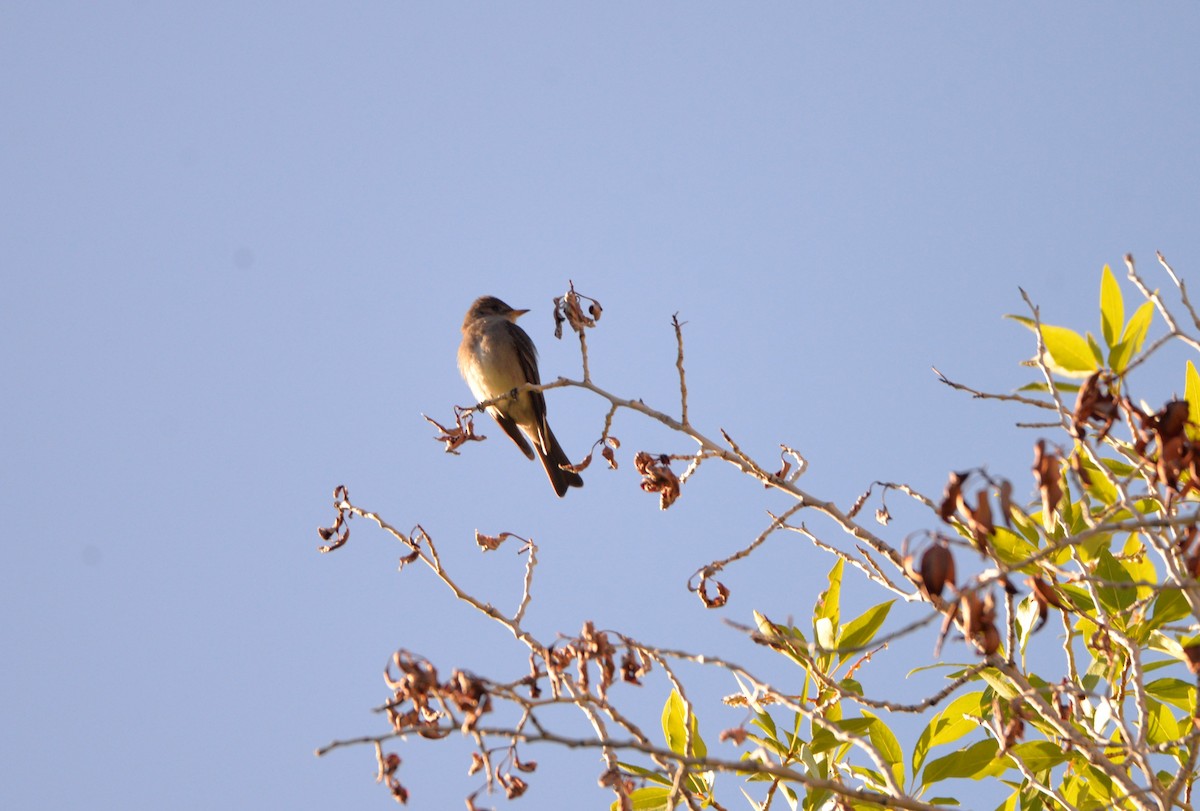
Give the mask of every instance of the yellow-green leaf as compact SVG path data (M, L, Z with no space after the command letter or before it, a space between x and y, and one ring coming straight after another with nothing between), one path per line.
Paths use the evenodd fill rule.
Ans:
M1136 588L1117 584L1129 582L1133 579L1127 567L1119 561L1106 549L1100 549L1096 557L1095 576L1102 582L1095 585L1094 589L1101 602L1110 613L1119 615L1127 611L1138 597Z
M1161 590L1154 600L1151 618L1147 624L1147 630L1155 630L1169 623L1176 622L1190 613L1190 607L1181 590L1177 588L1166 588Z
M1102 471L1085 455L1079 452L1078 457L1087 474L1087 479L1083 486L1087 493L1107 506L1115 504L1119 497L1119 492Z
M1037 552L1036 547L1026 541L1023 537L1004 527L997 527L992 540L992 545L998 559L1007 566L1011 566L1027 559Z
M1100 297L1100 305L1103 336L1110 350L1117 344L1124 325L1124 308L1122 292L1108 264L1103 267L1102 273Z
M819 619L828 619L835 628L840 622L840 594L844 565L844 561L839 557L828 574L829 587L819 595L814 610L813 617Z
M872 607L844 626L841 632L839 642L839 648L843 650L839 660L839 665L868 645L874 637L886 618L894 601L890 600Z
M1054 767L1067 760L1069 756L1063 751L1062 745L1046 741L1033 741L1014 745L1010 750L1011 754L1026 764L1032 772L1037 773Z
M1163 702L1171 704L1183 710L1190 712L1194 706L1196 689L1195 685L1176 678L1167 677L1158 679L1147 684L1146 689L1147 693Z
M690 724L685 727L685 718L688 714L687 705L676 689L672 691L663 709L662 722L665 739L670 749L677 753L702 758L706 756L706 747L698 732L698 722L694 711L690 715ZM688 726L690 729L690 751L686 751Z
M1152 744L1160 744L1179 740L1182 736L1179 724L1167 706L1156 702L1148 701L1147 725L1148 741Z
M904 754L897 738L887 725L879 718L864 710L863 715L874 720L869 729L869 735L872 743L880 753L891 770L893 777L903 789L905 783Z
M818 727L814 724L814 730L810 750L815 753L822 753L838 747L844 745L835 735L832 731L824 727ZM840 720L833 722L834 726L843 731L861 737L864 733L868 733L871 727L878 719L871 717L861 717Z
M919 772L930 749L941 744L952 742L979 728L980 724L966 716L984 716L987 701L983 690L966 694L955 699L946 709L934 716L920 736L913 750L912 772L914 776Z
M1127 345L1127 352L1126 363L1140 351L1143 345L1153 317L1154 308L1152 303L1147 301L1136 310L1127 323L1121 337L1121 342Z
M977 780L990 776L1001 774L1006 770L1008 762L1006 757L997 757L999 745L995 739L989 738L978 742L964 749L930 761L922 773L921 786L927 786L944 779L957 778L971 778Z
M1049 354L1052 369L1068 376L1083 377L1095 371L1097 367L1097 361L1086 339L1077 332L1065 327L1042 324L1042 333L1043 341Z
M656 786L649 786L634 790L629 796L633 811L670 811L669 798L673 789ZM611 811L620 811L620 800L615 800L610 807Z
M1200 377L1192 361L1188 360L1186 364L1185 381L1185 398L1189 405L1189 419L1194 422L1200 422ZM1190 424L1186 428L1189 439L1196 439L1200 434L1200 430Z

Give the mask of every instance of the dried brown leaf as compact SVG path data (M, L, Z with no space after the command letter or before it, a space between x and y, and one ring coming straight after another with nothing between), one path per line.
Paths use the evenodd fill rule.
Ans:
M660 509L664 510L670 507L680 495L680 481L670 468L670 458L666 455L654 455L641 451L635 455L634 464L636 469L644 477L640 485L642 489L648 492L658 492L660 496Z
M961 494L961 489L964 482L969 473L959 473L951 471L939 508L938 513L942 520L948 523L953 515L958 505Z
M744 727L737 727L723 730L719 734L719 742L732 741L736 746L741 746L745 741L749 734Z

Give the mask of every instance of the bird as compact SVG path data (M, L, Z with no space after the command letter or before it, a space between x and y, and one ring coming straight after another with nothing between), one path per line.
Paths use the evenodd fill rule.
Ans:
M475 300L467 312L462 325L462 339L457 356L460 373L479 402L509 394L525 383L540 384L536 349L530 337L515 321L529 310L516 310L495 296L484 296ZM583 487L583 480L578 473L561 467L572 464L548 425L545 400L542 391L523 390L513 398L501 400L487 407L487 411L504 431L529 459L539 458L557 495L562 498L570 487Z

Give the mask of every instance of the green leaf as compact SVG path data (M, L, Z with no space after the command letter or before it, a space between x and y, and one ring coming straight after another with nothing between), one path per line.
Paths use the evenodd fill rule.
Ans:
M1037 549L1025 539L1003 526L997 526L992 541L993 548L998 559L1007 566L1012 566L1027 559L1036 553Z
M1110 365L1118 373L1122 373L1143 346L1153 315L1154 309L1151 302L1146 302L1137 309L1126 325L1120 341L1111 354Z
M1113 797L1113 785L1111 777L1088 764L1080 772L1081 776L1087 779L1090 785L1090 795L1099 802L1095 804L1096 808L1104 808Z
M1034 741L1013 745L1010 750L1013 756L1024 762L1032 772L1036 773L1053 768L1069 759L1069 755L1065 753L1060 745L1047 741Z
M762 730L764 734L775 740L778 740L778 731L772 716L764 710L759 710L756 714L755 718L751 723L757 726Z
M657 786L638 788L629 794L634 811L670 811L669 800L671 789ZM620 799L614 801L610 807L611 811L620 811Z
M1081 377L1096 371L1098 363L1086 339L1077 332L1068 328L1042 323L1043 341L1049 354L1052 369L1068 376Z
M894 779L903 788L905 783L904 754L897 738L887 725L878 717L863 710L864 717L872 718L873 722L869 728L869 734L871 742L880 753L890 768Z
M1141 351L1153 318L1154 310L1153 304L1149 300L1140 306L1129 319L1122 335L1122 342L1130 344L1131 348L1130 356L1131 358Z
M990 687L1004 699L1011 700L1019 693L1009 681L1005 679L997 669L989 667L981 671L979 675Z
M840 635L839 648L846 650L840 656L839 665L843 663L851 656L869 644L887 617L894 600L890 600L872 607L844 626Z
M659 773L643 767L619 761L618 764L622 771L632 776L643 778L650 782L669 787L673 785L673 780Z
M1187 616L1190 612L1190 608L1181 590L1177 588L1166 588L1161 590L1154 601L1150 619L1147 630L1153 630L1169 623L1175 622Z
M974 744L963 750L958 751L929 762L922 773L921 786L927 786L942 780L954 778L971 778L977 780L990 776L997 776L1007 769L1006 757L997 757L999 743L994 739L988 738Z
M955 741L979 727L979 722L967 718L968 715L982 717L986 712L987 699L983 690L962 695L957 698L940 713L936 714L923 731L913 750L912 772L914 776L920 771L929 750L935 746Z
M1148 683L1145 688L1147 693L1158 700L1172 705L1189 712L1193 709L1195 702L1195 685L1175 678L1161 678Z
M829 587L819 595L814 610L814 618L828 618L835 628L840 622L840 592L844 566L844 559L838 558L828 575Z
M1096 807L1095 801L1091 799L1090 790L1090 782L1078 775L1069 773L1064 776L1060 789L1065 799L1074 807L1082 809L1092 809Z
M1020 805L1020 811L1042 811L1045 807L1045 797L1039 792L1032 789L1026 789L1024 792L1016 791L1011 795L1011 799L1019 799Z
M1150 744L1159 744L1179 740L1182 736L1180 726L1166 705L1152 701L1147 701L1147 737Z
M1114 475L1119 478L1130 476L1134 473L1136 467L1118 460L1105 457L1099 461ZM1127 444L1122 445L1123 449L1131 450L1131 446Z
M840 746L844 743L838 740L832 731L824 727L818 727L814 728L811 750L815 753L825 752ZM832 722L834 726L844 731L860 737L869 731L871 726L877 719L869 717L843 719Z
M1119 498L1119 494L1117 490L1104 473L1092 461L1087 455L1077 452L1077 457L1087 474L1088 481L1084 484L1085 491L1091 496L1107 506L1115 504Z
M1119 615L1126 611L1137 599L1137 588L1112 585L1111 583L1128 582L1132 579L1127 569L1106 549L1100 549L1096 557L1096 566L1094 573L1096 578L1110 583L1095 583L1094 590L1102 603L1113 615Z
M662 721L664 736L669 748L677 753L700 758L706 757L706 747L698 732L698 721L694 711L690 718L691 740L691 751L684 751L687 744L687 727L685 727L685 718L687 714L687 705L676 689L672 691L664 706Z
M1058 586L1067 596L1070 602L1080 611L1085 613L1089 613L1095 610L1094 603L1091 598L1090 593L1085 587L1078 584L1064 583Z
M886 791L886 783L882 774L875 770L862 766L850 765L850 772L864 781L864 788L875 791ZM872 805L868 807L879 808L880 806Z
M1103 337L1110 350L1117 344L1124 325L1124 305L1121 290L1108 264L1103 267L1102 273L1100 297L1100 305Z
M793 626L774 623L758 611L754 611L753 614L758 632L770 647L778 651L803 667L808 668L811 663L807 655L808 642L803 633Z
M840 595L844 563L839 557L834 564L828 575L829 586L818 597L813 611L814 637L817 644L825 651L817 657L818 668L823 672L829 672L836 654L829 652L838 648L838 630L840 622Z

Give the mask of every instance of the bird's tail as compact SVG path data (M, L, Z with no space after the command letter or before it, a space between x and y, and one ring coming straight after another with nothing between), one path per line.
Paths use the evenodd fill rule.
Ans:
M573 471L563 469L560 465L571 465L570 461L548 425L544 425L547 450L543 452L542 443L533 442L541 462L556 493L560 497L564 496L569 487L583 487L583 481L580 475Z

